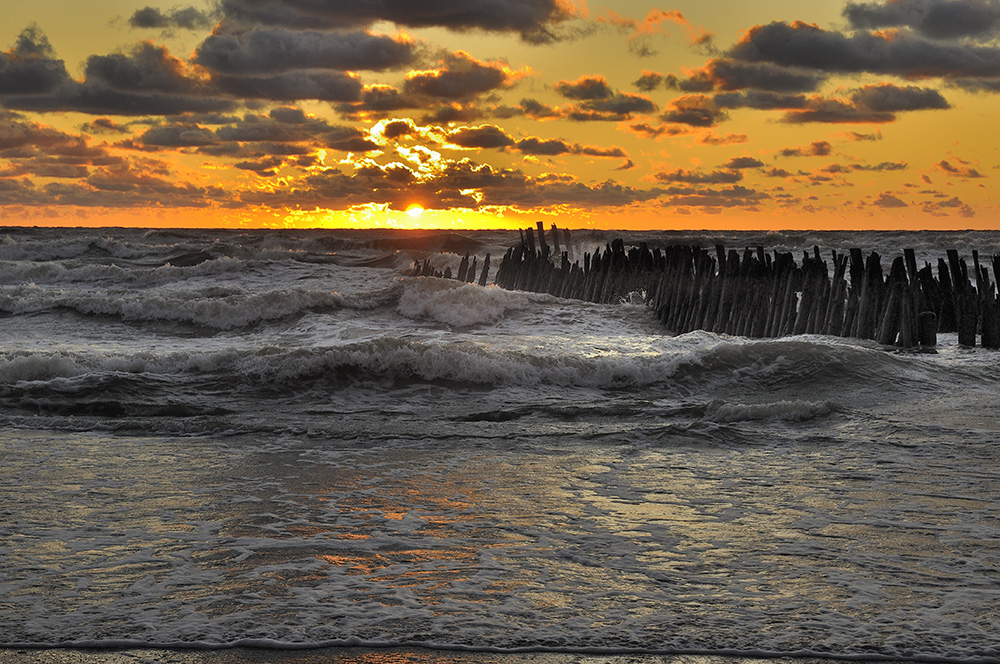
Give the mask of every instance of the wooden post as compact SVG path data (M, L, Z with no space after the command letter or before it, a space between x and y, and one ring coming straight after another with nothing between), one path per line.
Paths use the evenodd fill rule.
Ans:
M488 252L485 257L483 267L480 275L479 284L481 286L486 286L488 282L488 274L490 266L490 255Z
M937 343L937 317L933 311L924 311L919 314L918 319L919 326L918 333L918 341L921 346L926 347L934 347Z

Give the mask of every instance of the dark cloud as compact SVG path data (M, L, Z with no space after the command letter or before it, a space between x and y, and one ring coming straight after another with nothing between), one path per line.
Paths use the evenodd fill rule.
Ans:
M420 108L422 105L419 99L402 93L395 87L388 85L377 84L364 86L361 92L360 100L356 102L339 104L336 109L342 116L353 118L364 116L384 117L388 115L399 111Z
M525 154L541 156L554 156L571 152L572 146L568 143L560 139L543 139L536 137L529 137L518 141L516 145L519 151Z
M191 30L208 29L212 27L218 17L208 12L205 12L194 7L187 7L175 8L167 12L148 6L134 12L129 21L129 25L134 28L157 29L165 30L175 28Z
M43 111L73 111L104 115L174 115L186 113L228 110L237 106L234 100L216 96L205 80L193 74L183 62L169 54L165 48L144 41L130 52L88 57L85 67L85 80L81 83L69 77L61 61L52 59L50 45L39 32L29 29L22 34L14 50L13 67L10 52L0 62L0 104L11 109ZM39 80L24 86L23 75L41 72Z
M194 61L218 74L237 75L270 74L306 69L359 70L381 71L409 66L416 61L415 45L410 39L358 32L297 31L259 28L244 32L224 32L211 35L197 48Z
M797 94L787 94L755 90L732 92L717 94L713 97L715 105L720 108L727 108L731 109L744 108L759 110L785 110L802 108L808 105L808 99L805 95Z
M679 81L676 86L681 90L687 92L732 91L750 89L779 93L809 92L815 90L825 78L823 74L799 68L773 64L768 62L753 62L749 63L720 58L712 60L685 80Z
M818 122L825 123L884 123L894 121L896 112L923 110L938 110L950 108L949 104L940 93L932 89L913 86L902 87L886 83L876 85L870 85L854 91L846 98L830 98L812 97L802 109L790 111L784 118L785 122L798 123Z
M855 132L847 132L843 135L847 136L851 140L859 142L874 142L882 139L881 133L877 132L870 134Z
M665 77L661 73L650 71L643 71L640 77L633 84L636 88L645 92L651 92L664 85L666 81Z
M170 54L166 48L149 42L142 42L129 53L120 52L107 55L96 55L88 57L85 67L85 78L89 85L102 86L115 90L134 92L152 92L187 95L208 93L205 82L192 76L189 72L186 64Z
M908 204L896 196L887 192L883 192L871 203L875 206L885 208L897 208L908 207Z
M572 144L560 139L543 139L536 137L530 137L517 141L516 148L524 154L539 156L555 156L563 154L571 154L605 158L628 158L627 152L618 147L606 148L581 145L577 143Z
M463 99L500 89L509 88L521 78L520 74L509 69L505 63L481 61L464 52L460 51L444 56L440 68L432 70L412 72L408 75L404 85L404 91L409 95L447 99Z
M743 179L742 173L738 170L718 170L707 172L692 171L681 169L670 171L657 172L653 176L659 181L669 183L708 184L719 184L734 183Z
M725 189L708 189L684 191L680 190L667 190L671 195L664 203L676 207L723 208L741 207L754 210L761 201L771 198L769 194L744 187L739 184Z
M745 62L765 62L788 67L796 67L832 73L856 73L867 72L912 78L939 77L950 79L1000 77L1000 48L966 43L948 43L927 39L905 32L891 34L860 32L849 35L824 30L813 24L773 22L763 26L753 26L727 54L732 59Z
M362 98L363 87L359 78L343 72L317 71L295 71L272 76L214 76L212 82L220 93L243 99L263 99L280 101L317 100L332 102L356 102Z
M584 101L596 101L612 99L616 93L602 76L585 76L573 82L562 80L555 85L556 92L569 99Z
M710 132L699 138L697 142L702 145L723 145L740 144L748 142L748 136L745 134L730 133L724 136L719 136Z
M557 107L552 107L533 99L523 99L518 106L509 110L509 116L520 114L530 118L540 120L562 118L581 122L592 121L628 121L636 114L645 114L655 112L658 107L646 96L610 91L607 97L582 101L578 103Z
M711 127L728 118L726 112L717 106L713 99L704 95L687 95L672 100L664 113L660 116L663 121L673 123L684 124L697 127Z
M587 101L573 107L565 109L565 117L579 121L622 121L630 119L634 114L644 114L656 111L656 105L647 97L625 93L617 93L609 98Z
M250 114L214 129L195 124L177 123L150 128L136 139L139 145L164 148L198 148L200 152L217 156L259 157L266 154L299 155L321 148L350 152L367 152L381 149L366 134L357 128L330 124L324 120L307 116L298 108L279 108L266 115ZM291 144L298 146L290 149Z
M763 167L765 164L756 158L743 156L744 157L733 157L722 167L724 168L734 170Z
M582 146L575 144L572 151L575 154L604 158L628 158L627 153L619 147L604 148L593 146Z
M137 138L138 142L147 146L174 148L195 147L214 144L219 140L212 130L197 125L183 124L175 124L150 128Z
M556 92L568 99L579 102L559 109L559 116L578 121L617 121L628 120L635 114L650 113L656 111L656 105L646 96L619 92L610 86L602 76L584 76L574 81L559 81L555 86Z
M88 133L95 134L126 134L131 133L131 129L126 125L122 125L113 121L109 118L96 118L96 119L81 126L82 130Z
M920 34L933 39L957 39L966 37L995 36L1000 24L1000 3L995 0L891 0L885 3L863 3L849 2L842 12L853 27L861 29L910 28Z
M828 141L818 140L811 143L807 146L803 146L791 148L785 148L779 151L778 155L784 157L809 156L826 156L831 154L832 150L832 146Z
M909 165L905 162L882 162L878 164L871 165L856 163L849 165L848 168L852 171L885 172L888 171L899 171L906 170Z
M448 140L455 145L466 148L505 148L515 145L515 141L501 129L494 125L483 125L475 127L463 127L449 133Z
M6 97L1 101L9 108L42 112L57 111L71 111L102 115L142 116L151 115L167 116L235 109L238 105L234 100L200 96L188 96L154 93L140 94L115 90L98 85L68 82L52 95L25 95Z
M434 105L432 112L422 114L421 119L422 124L439 124L468 123L478 121L486 115L474 102L452 102Z
M974 168L966 161L960 160L958 165L953 164L947 160L942 160L935 166L947 174L969 179L976 179L984 177L978 170Z
M968 218L975 216L975 210L956 196L949 199L936 201L926 202L921 205L923 211L934 216L947 216L955 212L963 217Z
M878 112L894 112L921 110L938 110L947 109L952 107L937 90L913 86L901 87L885 83L878 85L868 85L852 93L851 98L855 105Z
M321 3L314 0L222 0L222 9L227 17L244 22L301 29L339 30L347 28L363 28L379 21L388 21L408 27L441 27L458 31L476 29L492 32L515 32L528 43L546 43L558 40L558 25L574 16L568 4L554 0L424 0L417 2L406 0L387 0L376 2L360 2L356 0L327 0Z
M51 93L70 78L62 60L56 59L50 43L37 26L30 26L20 33L14 46L9 50L0 54L0 102L5 95L26 95Z

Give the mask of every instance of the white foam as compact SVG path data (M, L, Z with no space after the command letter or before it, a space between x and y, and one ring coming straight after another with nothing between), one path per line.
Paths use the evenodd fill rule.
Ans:
M503 318L508 311L526 308L532 299L528 294L509 291L493 286L484 288L477 285L450 280L430 277L406 279L405 288L398 305L399 313L412 318L427 318L456 327L464 327L495 322Z
M815 402L800 400L782 400L765 403L730 403L719 400L713 400L707 409L706 418L711 421L729 423L749 421L786 421L797 422L810 420L843 410L840 406L827 402Z

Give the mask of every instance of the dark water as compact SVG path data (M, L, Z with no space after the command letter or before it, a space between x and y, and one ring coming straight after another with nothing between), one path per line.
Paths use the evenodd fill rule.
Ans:
M702 333L670 336L641 304L596 305L406 275L415 260L456 268L465 251L496 260L517 233L246 232L10 229L0 236L0 460L0 647L75 645L174 647L384 645L511 651L800 655L1000 662L1000 453L1000 355L942 337L938 354L896 354L867 343L813 336L757 341ZM794 249L859 247L891 254L907 246L929 261L951 248L993 253L1000 234L644 234L633 239ZM576 231L572 248L581 255L616 235Z

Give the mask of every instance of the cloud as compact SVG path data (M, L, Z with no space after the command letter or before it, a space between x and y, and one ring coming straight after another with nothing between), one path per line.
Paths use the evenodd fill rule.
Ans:
M521 153L536 156L554 156L566 154L582 155L603 158L628 158L627 153L619 147L605 148L593 146L582 145L578 143L570 143L561 139L543 139L536 137L529 137L516 142L516 147Z
M971 167L969 163L959 159L959 165L956 166L947 160L942 160L935 165L946 174L968 179L976 179L985 177L976 169Z
M659 181L667 183L710 184L717 184L734 183L743 179L742 173L738 170L717 170L706 173L681 169L677 169L673 171L664 171L655 173L654 178Z
M793 23L777 22L752 27L728 53L729 58L744 62L765 62L788 67L797 67L829 73L857 73L866 72L912 78L939 77L947 79L1000 77L1000 47L967 43L949 43L923 38L907 32L859 32L849 35L824 30L817 26L797 21Z
M354 0L332 0L325 2L310 0L222 0L222 10L228 18L242 22L296 29L338 30L367 27L379 21L387 21L412 28L441 27L457 31L475 29L491 32L510 32L519 34L522 40L531 43L549 43L562 38L557 26L577 15L570 4L556 0L464 0L460 2L358 2Z
M14 46L9 50L0 54L0 100L6 95L26 95L51 93L70 78L62 60L56 60L51 44L37 26L30 26L20 33Z
M701 69L696 71L687 79L676 83L679 89L686 92L732 91L750 89L781 93L808 92L815 90L826 78L823 74L801 68L774 64L767 62L741 62L729 59L718 58L710 61Z
M628 39L630 52L643 57L649 57L658 54L648 43L649 36L666 33L665 24L673 24L684 28L688 33L688 41L692 44L704 46L710 44L715 36L700 27L696 29L678 10L663 10L654 8L641 20L619 15L609 10L606 15L597 18L598 22L614 26L622 30L630 32Z
M310 71L295 71L272 76L214 76L212 81L217 90L222 94L244 99L263 99L281 101L318 100L332 102L354 102L362 99L363 85L357 76L342 72Z
M567 99L588 101L607 100L615 97L615 92L603 76L585 76L573 82L562 80L555 85L555 91Z
M798 94L794 95L755 90L732 92L718 94L713 97L714 103L718 108L727 108L731 109L742 108L761 110L779 110L798 109L807 106L809 101L806 96Z
M746 134L729 133L724 136L718 136L713 132L709 132L696 141L702 145L725 145L740 144L748 142L749 138Z
M463 148L506 148L515 145L515 141L505 132L495 125L483 125L474 127L462 127L448 133L448 141Z
M734 170L763 167L765 164L761 161L753 157L741 156L743 157L733 157L722 167L724 168Z
M938 217L947 216L956 211L961 217L970 218L975 216L975 210L956 196L949 199L944 200L924 202L921 207L924 212Z
M176 148L201 146L214 144L219 140L212 130L197 125L187 124L174 124L150 128L138 137L138 141L143 145L148 146Z
M635 115L655 112L657 107L648 96L620 92L611 87L602 76L584 76L573 82L562 80L555 84L554 89L562 96L576 103L553 107L533 99L523 99L517 109L528 118L541 120L561 118L584 122L589 121L628 121Z
M853 171L883 172L890 171L899 171L906 170L909 165L905 162L889 162L887 161L872 165L856 163L849 165L848 168Z
M966 37L994 36L1000 26L1000 3L995 0L890 0L884 4L849 2L842 12L853 27L859 29L910 28L922 35L934 39L958 39Z
M803 146L792 148L785 148L779 151L778 155L784 157L809 156L826 156L832 153L832 145L827 141L818 140L811 143L807 146Z
M166 13L156 8L147 6L134 12L129 21L129 25L133 28L158 29L165 30L175 28L190 30L209 29L215 24L216 16L193 7L175 8Z
M724 189L712 189L690 190L670 189L667 193L672 195L665 200L665 204L675 207L721 208L740 207L753 210L761 201L771 198L769 194L761 192L739 185L735 185Z
M663 74L657 72L644 70L639 78L632 84L638 89L645 92L650 92L664 85L666 80Z
M206 112L233 109L236 105L234 100L217 96L206 81L180 60L170 55L165 48L146 42L139 43L131 52L89 56L86 62L83 83L70 78L61 61L55 60L47 40L36 30L29 28L20 35L17 46L0 60L0 104L11 109L43 111L74 111L104 115L174 115L193 112ZM38 81L29 82L24 79L24 74L39 75Z
M196 49L194 62L216 73L232 75L269 74L307 69L358 70L382 71L411 65L416 59L415 42L405 37L394 37L358 31L349 32L295 31L290 30L257 28L246 32L224 32L212 34Z
M97 118L90 122L84 123L81 127L82 131L92 134L127 134L131 132L130 126L118 124L109 118Z
M420 100L414 97L405 95L398 89L390 85L380 84L364 85L358 102L339 104L336 109L342 116L354 118L367 115L382 116L403 110L407 110L421 107Z
M887 192L883 192L871 203L875 206L885 208L897 208L908 207L908 204L903 201L899 198Z
M199 152L216 156L259 157L270 154L289 155L300 155L320 149L359 153L377 151L382 147L357 127L330 124L324 120L306 115L301 109L285 107L271 110L269 115L249 114L213 129L199 124L175 123L152 127L135 139L138 146L172 149L197 148Z
M712 98L702 95L687 95L672 100L665 111L660 117L665 122L684 124L697 127L711 127L728 117L724 110L718 107Z
M443 56L439 69L409 72L404 85L404 91L409 94L427 97L449 99L462 99L497 90L510 88L527 74L513 70L503 62L478 60L464 51L459 51Z
M563 107L555 111L558 116L579 121L621 121L630 119L634 114L650 113L656 111L656 105L646 96L620 92L611 87L603 76L584 76L574 81L559 80L554 87L555 91L564 97L578 103Z
M868 85L854 91L846 98L825 98L817 96L809 99L804 108L791 111L784 116L784 122L795 123L819 122L826 123L884 123L894 121L896 112L923 110L940 110L952 107L937 90L912 86L902 87L887 83L876 85Z
M663 194L660 190L642 190L610 180L591 185L582 183L569 176L557 175L530 176L517 169L500 169L463 159L456 161L445 161L433 173L421 174L402 164L382 165L371 162L359 164L353 174L332 171L318 172L299 180L295 188L242 192L242 203L309 209L320 207L342 208L354 205L385 205L401 211L417 199L427 209L459 208L476 209L511 206L528 209L532 208L565 205L576 207L617 207L655 199Z

